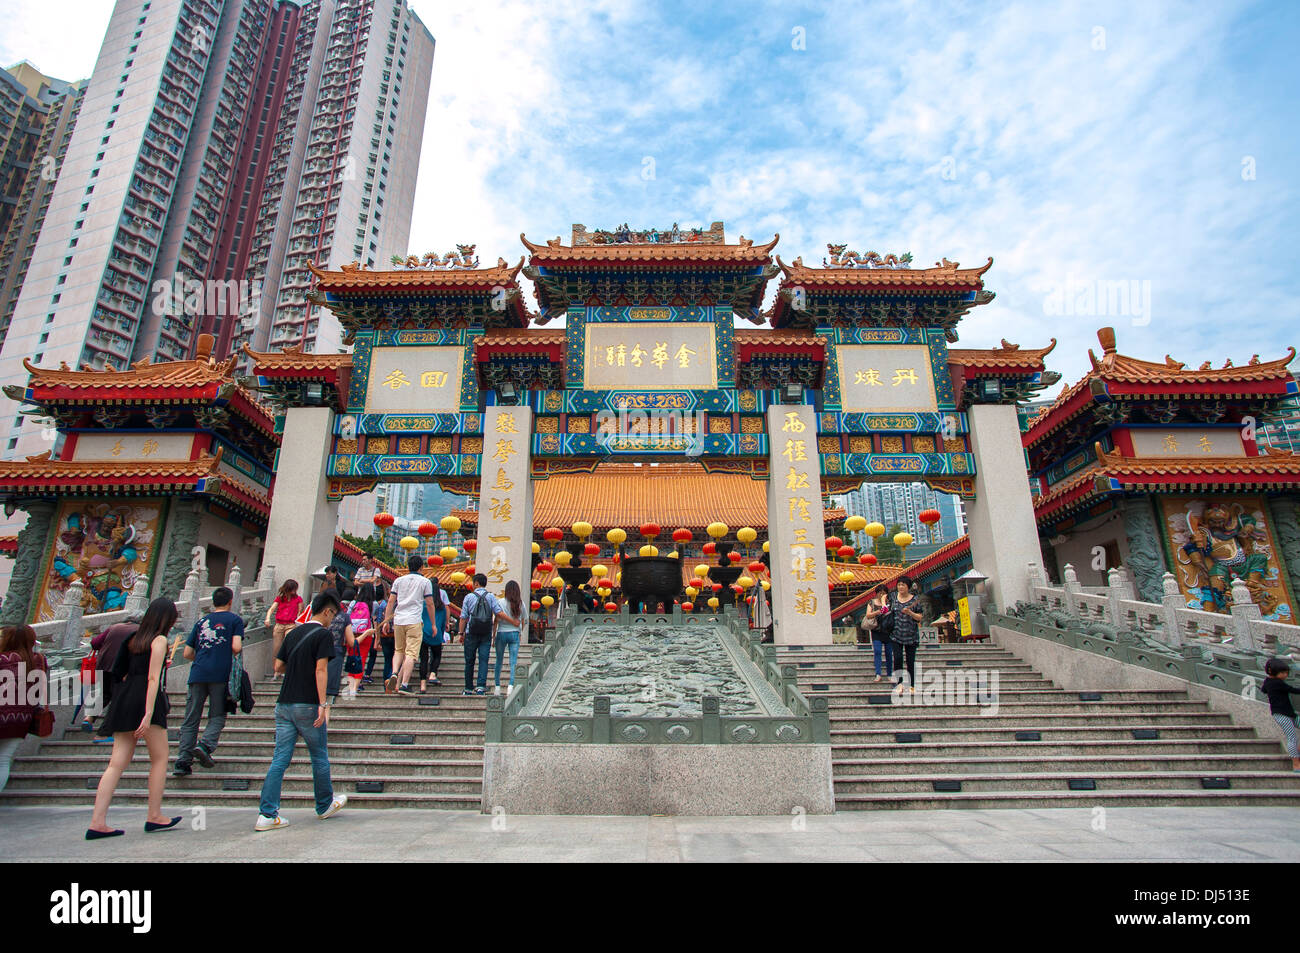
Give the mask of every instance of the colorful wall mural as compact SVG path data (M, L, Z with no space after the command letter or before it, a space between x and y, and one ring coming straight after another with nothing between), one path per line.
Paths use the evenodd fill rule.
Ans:
M1265 619L1293 623L1292 595L1280 570L1275 538L1268 522L1263 497L1169 497L1160 497L1167 547L1176 568L1175 575L1189 607L1226 613L1231 606L1232 580L1239 578L1245 582Z
M165 505L162 498L110 503L94 500L65 500L58 511L52 551L38 594L36 621L52 621L68 587L78 578L84 585L83 610L87 613L110 611L122 608L140 573L152 573Z

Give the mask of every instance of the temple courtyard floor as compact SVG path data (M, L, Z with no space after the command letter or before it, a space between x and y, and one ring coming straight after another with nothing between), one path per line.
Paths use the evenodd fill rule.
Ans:
M215 808L187 816L177 830L145 836L143 808L112 809L110 822L127 830L126 836L90 843L82 838L91 812L85 807L0 808L0 862L117 861L134 862L259 861L274 862L405 861L678 862L977 861L1052 862L1092 861L1159 862L1294 862L1300 860L1300 810L1293 808L1149 808L1077 809L850 812L815 817L654 817L510 816L422 810L344 810L331 819L319 820L308 810L285 811L290 827L257 834L252 829L256 814L245 809Z

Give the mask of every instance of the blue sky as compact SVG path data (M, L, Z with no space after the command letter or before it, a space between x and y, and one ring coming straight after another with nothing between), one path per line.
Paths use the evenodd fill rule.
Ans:
M992 346L1002 337L1027 347L1061 339L1048 364L1071 382L1084 373L1097 326L1115 325L1121 351L1159 361L1167 353L1190 364L1277 357L1300 336L1300 306L1288 290L1297 270L1300 150L1294 125L1299 90L1300 3L912 3L822 4L437 2L412 0L438 43L409 252L444 251L456 242L475 242L484 261L521 256L520 231L535 241L567 234L573 221L596 227L726 223L729 238L780 235L779 256L819 263L827 242L846 242L857 251L912 252L921 266L945 257L969 265L995 258L985 282L998 298L963 321L959 346ZM89 74L110 6L106 0L4 0L9 21L0 42L0 63L27 57L66 79ZM1063 285L1120 281L1149 282L1149 314L1112 316L1054 314L1045 299Z

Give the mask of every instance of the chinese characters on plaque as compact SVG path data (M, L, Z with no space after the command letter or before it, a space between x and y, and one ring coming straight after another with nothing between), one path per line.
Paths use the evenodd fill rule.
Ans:
M365 410L370 413L385 413L409 411L454 411L459 409L464 349L460 347L426 346L375 347L371 351Z
M643 390L668 389L714 389L717 385L714 324L696 323L631 322L632 323L587 324L585 344L585 386L591 389L613 389L631 387Z
M487 576L489 589L500 594L509 580L514 579L527 594L532 540L532 487L528 472L528 444L532 421L530 408L494 406L486 410L478 531L477 570Z
M922 345L839 345L836 349L840 379L841 407L846 412L902 412L937 411L937 401L929 347Z

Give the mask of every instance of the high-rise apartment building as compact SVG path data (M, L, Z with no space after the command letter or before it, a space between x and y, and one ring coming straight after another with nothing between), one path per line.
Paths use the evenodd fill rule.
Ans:
M869 522L879 522L888 529L896 525L902 526L921 544L951 542L967 532L964 513L960 500L956 496L935 491L921 483L863 483L857 490L836 497L836 501L852 515L862 515ZM919 514L926 509L935 509L941 514L938 523L925 524L920 521ZM854 544L864 548L869 547L869 538L860 532Z
M28 62L0 71L0 343L4 338L35 247L79 110L86 82L70 83L44 75Z
M305 300L309 261L332 267L354 260L372 263L405 252L432 64L433 38L402 0L118 0L90 79L0 356L0 384L25 383L24 357L40 364L123 368L133 361L189 358L200 332L214 333L218 358L244 344L332 351L342 344L336 320ZM35 424L24 420L11 400L0 400L0 455L11 457L47 449Z

